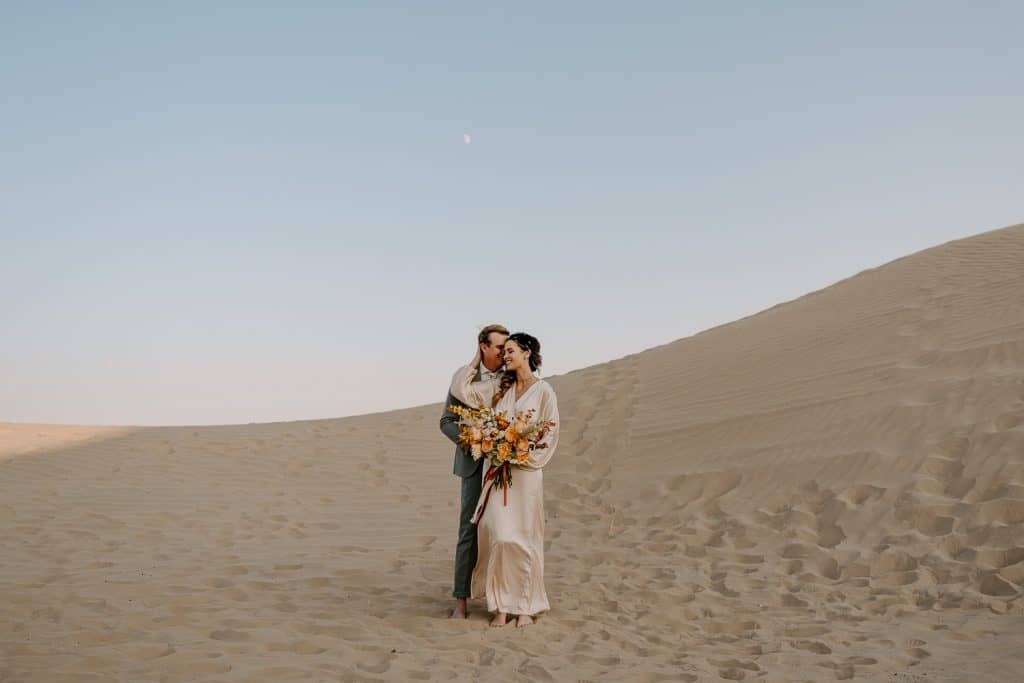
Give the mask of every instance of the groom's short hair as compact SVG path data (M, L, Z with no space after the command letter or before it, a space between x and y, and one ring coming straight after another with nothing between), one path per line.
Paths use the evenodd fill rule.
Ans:
M478 342L490 345L490 334L496 332L507 336L510 334L508 330L505 326L498 324L493 324L485 327L481 330L478 336Z

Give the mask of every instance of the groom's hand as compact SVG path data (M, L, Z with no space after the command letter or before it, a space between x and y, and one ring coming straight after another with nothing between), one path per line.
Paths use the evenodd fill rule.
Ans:
M457 446L459 445L458 437L460 432L459 425L461 418L450 411L448 407L453 399L452 395L448 395L446 400L445 407L439 422L440 431Z

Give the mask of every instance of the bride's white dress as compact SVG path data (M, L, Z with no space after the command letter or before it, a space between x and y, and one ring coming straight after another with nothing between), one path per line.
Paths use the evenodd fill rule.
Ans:
M472 598L486 597L488 610L518 615L533 615L550 609L544 583L544 539L543 468L550 460L555 451L560 426L555 392L545 380L538 380L520 396L516 395L514 384L502 398L494 410L518 415L534 409L534 419L556 422L541 442L547 446L531 451L527 462L522 465L512 465L512 481L505 506L501 488L494 489L478 524L478 557L471 581ZM466 365L454 374L451 386L452 396L473 407L490 407L501 378L472 383L477 368ZM485 481L491 464L486 461L484 472ZM486 489L481 495L481 506L485 499Z

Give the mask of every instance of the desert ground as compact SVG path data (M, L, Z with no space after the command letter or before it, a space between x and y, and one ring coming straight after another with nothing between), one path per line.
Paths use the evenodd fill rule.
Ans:
M1024 669L1024 224L920 251L746 318L647 351L549 379L558 393L563 427L558 450L546 472L546 583L553 609L528 628L489 629L484 604L473 601L469 620L447 620L459 500L450 444L437 430L441 404L351 418L210 427L99 427L0 423L0 682L20 681L678 681L1021 681Z

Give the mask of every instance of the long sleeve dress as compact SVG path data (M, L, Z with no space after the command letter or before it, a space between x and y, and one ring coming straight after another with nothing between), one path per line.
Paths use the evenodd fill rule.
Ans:
M550 460L556 448L560 424L555 391L545 380L538 380L519 397L513 384L493 409L512 415L520 415L531 409L536 411L533 419L556 422L540 442L547 447L531 450L527 461L521 465L512 464L512 480L506 506L499 489L493 492L478 523L478 555L471 581L471 597L486 598L489 611L531 616L550 609L544 583L544 539L543 468ZM501 378L473 383L475 368L467 366L456 371L451 384L451 394L464 403L474 407L490 407ZM485 461L484 480L491 468L490 461ZM477 513L486 498L482 494Z

